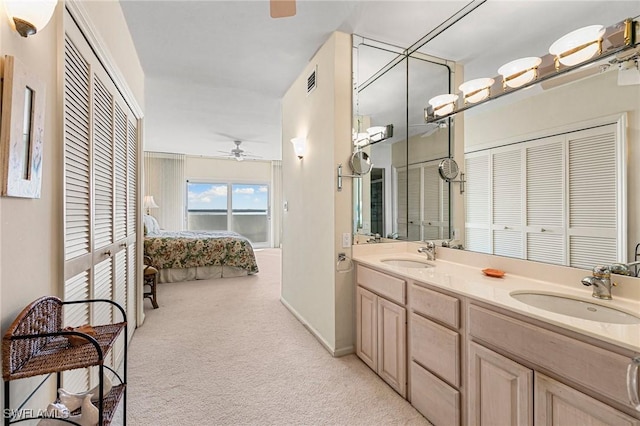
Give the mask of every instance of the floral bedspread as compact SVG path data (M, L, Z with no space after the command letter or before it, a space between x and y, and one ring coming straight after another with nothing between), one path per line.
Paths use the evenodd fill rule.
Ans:
M250 274L258 273L258 267L251 243L245 238L235 232L227 231L180 231L176 232L170 231L162 231L158 233L145 235L144 241L144 254L151 258L151 263L159 269L176 268L185 268L205 266L232 266L242 268Z

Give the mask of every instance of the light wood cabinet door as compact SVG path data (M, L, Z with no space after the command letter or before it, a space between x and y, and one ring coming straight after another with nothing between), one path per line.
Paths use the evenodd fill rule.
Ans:
M576 425L593 426L640 426L640 420L631 417L576 390L554 380L542 374L535 372L535 422L537 426L572 426Z
M533 425L533 371L509 359L471 341L469 347L469 425L495 426L502 425L525 426Z
M357 285L356 290L356 354L374 371L378 371L378 318L377 320L378 311L377 306L379 297Z
M406 397L406 309L394 303L382 298L378 298L377 314L378 320L378 374L393 388L402 396Z

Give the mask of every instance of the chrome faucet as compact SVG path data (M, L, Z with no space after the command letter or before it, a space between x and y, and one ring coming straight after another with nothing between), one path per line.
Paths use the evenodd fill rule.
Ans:
M584 286L593 286L593 290L592 297L605 300L611 300L611 290L612 284L610 276L611 274L611 270L609 266L598 265L593 268L592 272L592 276L583 278L581 281Z
M625 263L627 264L621 263L615 263L610 266L611 272L612 273L620 275L633 276L635 276L635 274L630 268L630 266L639 265L640 265L640 261L634 261L636 262Z
M368 234L374 238L369 238L367 241L367 243L379 243L381 242L381 238L380 234L376 233L374 234Z
M630 266L640 264L640 261L625 264L623 263L615 263L611 265L599 265L594 267L592 271L592 276L583 278L580 282L586 286L593 286L593 292L592 297L605 300L612 300L611 291L612 287L618 284L611 282L611 274L626 275L634 275L632 271L629 268Z
M434 242L430 241L428 241L425 246L418 248L418 253L423 253L427 255L428 260L436 261L436 246Z

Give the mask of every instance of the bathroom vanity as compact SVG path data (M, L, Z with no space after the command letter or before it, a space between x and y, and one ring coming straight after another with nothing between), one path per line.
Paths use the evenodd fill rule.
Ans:
M421 246L415 243L394 243L353 247L356 265L357 323L357 355L404 397L434 425L575 425L579 424L640 425L640 406L633 402L639 392L637 364L640 360L640 302L637 298L618 297L614 291L614 300L599 302L591 298L591 290L582 286L579 281L557 284L520 275L504 267L507 273L502 279L484 276L480 267L441 259L429 261L415 249ZM575 301L590 314L598 315L601 307L617 309L610 318L608 312L598 321L574 317L581 312L556 313L524 303L513 296L527 292L557 296ZM537 266L541 276L565 277L552 268L571 269L547 265ZM509 264L510 260L497 260Z

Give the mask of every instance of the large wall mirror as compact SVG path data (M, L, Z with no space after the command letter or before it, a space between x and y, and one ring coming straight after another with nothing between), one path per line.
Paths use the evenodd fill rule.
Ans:
M425 123L424 108L427 100L440 92L450 90L451 72L448 62L420 53L410 55L396 47L354 36L353 62L354 66L354 135L366 133L368 128L393 125L393 136L377 142L374 137L362 147L354 143L354 149L367 151L373 163L373 168L370 174L354 180L354 232L367 235L379 235L388 238L410 240L447 239L450 232L449 184L439 178L437 167L439 161L449 156L450 138L449 119L433 125Z
M482 77L496 77L498 68L509 61L528 56L544 56L555 40L575 29L596 24L608 26L640 15L640 4L636 1L576 1L569 2L486 2L416 50L413 55L428 58L445 58L457 73L444 73L439 90L432 90L426 82L438 75L437 69L406 57L397 63L406 73L378 73L378 95L372 89L370 100L366 88L358 92L358 105L354 105L354 116L369 116L376 119L389 104L380 94L406 96L406 127L389 142L369 147L374 168L385 163L376 150L404 151L405 162L394 163L398 157L392 155L391 181L404 179L402 171L407 170L405 192L382 180L392 195L385 194L385 203L391 202L380 235L388 235L390 230L410 240L452 238L454 228L466 249L499 255L591 269L597 263L634 261L640 236L640 85L619 76L621 67L629 67L628 57L614 57L474 107L451 117L433 132L419 117L431 97L447 92L449 87L457 94L460 82ZM449 186L440 193L427 193L428 185L409 183L417 179L424 183L429 161L449 156L455 157L466 177L465 194L460 194L456 185ZM379 174L359 183L360 222L353 225L360 231L372 232L370 206L372 181L381 178ZM451 224L424 229L424 218L437 217L423 210L439 203L427 201L447 195L452 200L448 205ZM366 63L363 46L354 37L354 69ZM393 52L376 70L380 70L401 52ZM434 149L421 158L419 149ZM417 76L428 68L430 77ZM443 145L425 142L444 139ZM354 86L358 87L367 79L359 79ZM411 142L417 138L421 140L415 147ZM392 118L379 116L383 122Z

